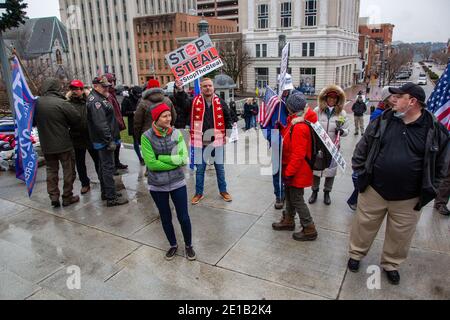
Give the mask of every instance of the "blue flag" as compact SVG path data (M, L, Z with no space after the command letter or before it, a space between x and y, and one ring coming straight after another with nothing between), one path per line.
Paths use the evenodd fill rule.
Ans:
M33 95L28 86L17 58L15 57L12 61L12 65L13 69L12 76L13 81L12 85L14 105L15 115L15 134L16 146L15 150L16 158L16 177L26 183L28 191L28 195L31 197L36 178L37 170L37 162L38 158L31 141L31 134L36 103L36 99Z

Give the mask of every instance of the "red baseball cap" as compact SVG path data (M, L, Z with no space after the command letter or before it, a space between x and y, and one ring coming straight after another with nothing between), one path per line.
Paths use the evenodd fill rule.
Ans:
M171 110L167 104L163 103L154 108L151 112L153 121L157 121L161 115L163 113L167 111L171 111Z
M338 98L339 96L339 94L335 91L331 91L327 93L326 97L329 98Z
M146 89L158 88L162 87L161 86L158 80L152 79L151 78L148 82Z
M82 88L83 90L84 86L84 83L82 81L78 80L73 80L72 82L71 80L70 87L77 88Z

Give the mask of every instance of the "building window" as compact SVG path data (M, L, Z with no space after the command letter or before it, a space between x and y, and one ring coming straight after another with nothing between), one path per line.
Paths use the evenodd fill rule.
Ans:
M140 69L143 70L144 70L144 61L142 60L139 61Z
M305 5L305 26L316 26L317 20L317 0L306 0Z
M148 42L144 42L144 50L145 52L149 52L149 47Z
M138 42L138 52L141 53L142 51L142 43L140 42Z
M310 94L310 95L315 93L316 70L316 68L300 68L300 83L299 87L300 91L306 94Z
M267 57L267 44L256 44L256 57L259 58L263 57Z
M262 5L258 5L258 29L268 29L269 25L268 5L269 4L260 4Z
M290 28L292 25L292 15L291 2L283 2L285 3L281 3L281 11L280 9L281 15L281 27L284 28Z
M314 57L315 55L315 43L311 42L312 43L302 43L302 57Z
M267 68L255 68L256 87L259 88L265 88L269 83L269 69Z

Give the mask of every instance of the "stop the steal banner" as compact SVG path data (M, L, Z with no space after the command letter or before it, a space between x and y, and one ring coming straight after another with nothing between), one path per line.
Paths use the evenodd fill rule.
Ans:
M223 63L219 55L217 50L213 45L209 35L205 35L166 55L166 60L170 66L178 84L183 86L223 66Z

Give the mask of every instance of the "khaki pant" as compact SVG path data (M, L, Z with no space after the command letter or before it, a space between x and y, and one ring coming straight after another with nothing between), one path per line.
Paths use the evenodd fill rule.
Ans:
M301 225L305 228L313 224L313 220L310 213L309 209L304 200L304 188L297 188L290 186L286 186L285 190L286 202L286 213L294 218L297 212L300 218Z
M359 117L360 116L354 116L355 124L355 133L358 133L360 128L362 134L365 130L364 122L364 118L363 116Z
M406 260L421 212L413 210L420 198L403 201L385 201L371 186L364 193L359 194L357 211L353 221L350 237L350 257L359 261L366 256L387 214L387 220L384 245L381 260L381 267L388 271L397 270L402 262Z
M63 189L63 199L70 199L73 195L73 185L76 178L75 163L75 154L73 150L68 152L57 154L45 154L44 156L46 161L47 177L47 188L51 201L59 201L60 195L60 191L58 186L59 180L59 163L61 162L63 173L64 182Z

